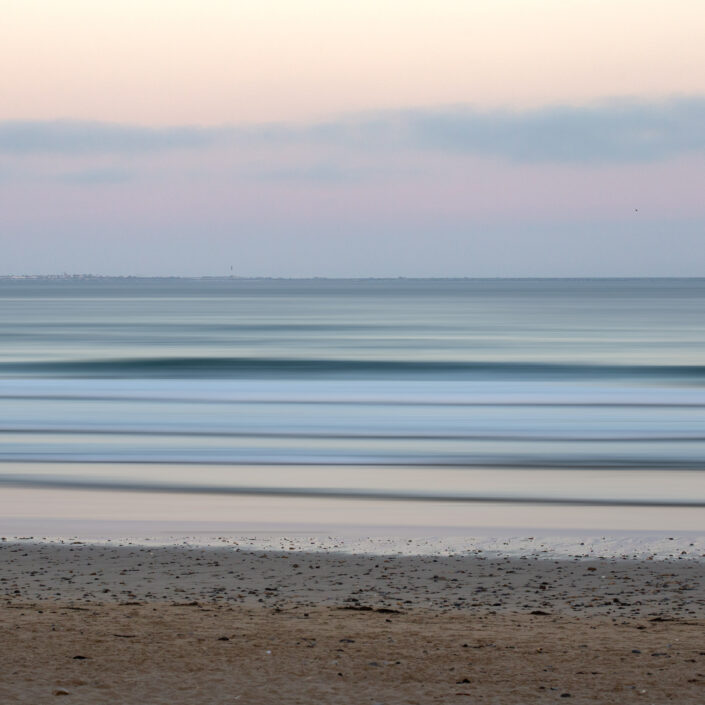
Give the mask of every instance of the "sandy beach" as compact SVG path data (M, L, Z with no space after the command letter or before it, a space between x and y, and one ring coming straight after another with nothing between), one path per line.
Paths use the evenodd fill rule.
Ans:
M597 702L700 703L705 682L705 563L700 546L674 541L672 554L625 557L615 554L548 557L539 550L516 553L485 550L467 540L462 551L456 542L450 554L351 553L339 542L307 551L303 538L269 540L270 550L256 549L246 540L222 536L220 546L120 544L22 540L7 536L0 544L1 642L0 701L10 703L74 702L79 703L490 703Z

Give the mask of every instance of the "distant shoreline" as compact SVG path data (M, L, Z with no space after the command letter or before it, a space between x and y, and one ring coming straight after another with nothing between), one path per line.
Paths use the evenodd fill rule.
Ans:
M219 275L186 276L170 275L106 275L84 274L0 274L0 281L120 281L235 281L239 282L258 281L307 282L319 281L342 282L372 281L376 282L415 281L508 281L574 281L578 282L585 281L698 281L705 280L705 277L647 276L610 276L576 277L547 276L535 277L487 276L483 277L463 276L429 276L425 277L407 276L330 277L326 276L294 277Z

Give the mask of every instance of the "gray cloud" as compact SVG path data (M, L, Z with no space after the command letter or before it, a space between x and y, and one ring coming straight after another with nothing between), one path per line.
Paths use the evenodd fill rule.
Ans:
M74 121L0 123L0 153L15 155L40 154L86 155L97 154L136 154L179 149L197 150L215 146L235 145L239 147L289 145L336 147L365 151L375 154L381 150L430 150L504 159L515 162L582 163L624 163L660 160L680 155L705 152L705 97L689 97L652 102L618 100L582 107L558 106L522 111L481 111L466 107L390 111L345 117L337 120L301 126L270 124L242 127L201 128L192 126L157 128ZM309 179L332 178L324 171L306 174Z
M0 122L0 153L17 155L40 154L86 155L111 153L128 154L178 149L190 149L207 147L221 140L231 130L219 128L202 128L190 126L174 127L151 127L82 121L63 120L59 121L12 121Z
M406 139L415 146L504 158L519 162L628 162L657 160L683 154L705 151L705 98L690 98L648 104L635 102L617 101L589 107L555 107L523 112L499 111L484 113L463 109L442 112L418 111L401 114L399 120L406 128Z

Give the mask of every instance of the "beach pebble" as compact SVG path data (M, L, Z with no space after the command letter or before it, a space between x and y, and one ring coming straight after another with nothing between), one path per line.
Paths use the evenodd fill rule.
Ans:
M70 695L69 691L63 688L58 688L53 691L54 696Z

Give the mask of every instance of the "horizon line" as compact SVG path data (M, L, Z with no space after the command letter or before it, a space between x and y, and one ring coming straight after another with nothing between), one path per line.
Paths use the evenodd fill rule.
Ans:
M314 281L318 280L335 281L396 281L401 280L424 281L459 281L506 280L510 281L523 280L694 280L705 279L705 275L700 276L656 275L602 275L580 276L544 275L533 276L529 275L506 276L498 275L473 276L469 275L428 275L424 276L394 275L372 275L330 276L322 275L300 276L250 275L168 275L96 274L86 273L34 274L24 273L22 274L0 274L0 281L43 280L125 280L173 280L196 281L210 280L225 281Z

